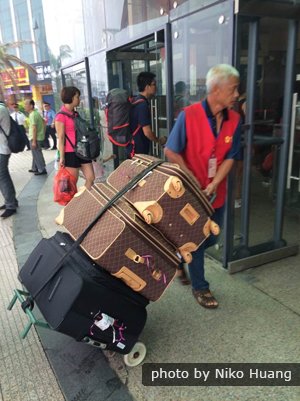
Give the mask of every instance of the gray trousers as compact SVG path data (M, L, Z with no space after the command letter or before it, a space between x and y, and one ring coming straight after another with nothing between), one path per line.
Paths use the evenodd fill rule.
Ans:
M30 141L30 143L32 154L32 159L33 157L32 164L32 170L42 172L46 169L46 166L44 158L42 151L42 146L44 141L37 141L37 146L34 150L32 147L32 141Z
M0 154L0 190L4 198L6 209L16 209L18 203L16 197L16 193L15 188L10 175L8 167L10 155Z

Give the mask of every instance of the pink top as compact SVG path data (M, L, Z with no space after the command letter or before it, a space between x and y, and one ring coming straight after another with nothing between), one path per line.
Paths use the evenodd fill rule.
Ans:
M67 135L69 139L75 147L75 140L76 142L74 119L65 115L57 113L55 117L55 121L58 121L63 123L64 125L65 135ZM65 152L74 152L74 149L69 142L67 138L65 138ZM65 106L61 106L61 111L68 113L71 116L75 114L70 112Z

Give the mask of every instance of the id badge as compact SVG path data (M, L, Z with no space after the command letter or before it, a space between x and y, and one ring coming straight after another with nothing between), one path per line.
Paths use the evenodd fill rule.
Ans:
M217 169L217 159L215 158L210 158L208 162L208 178L212 178L215 177Z

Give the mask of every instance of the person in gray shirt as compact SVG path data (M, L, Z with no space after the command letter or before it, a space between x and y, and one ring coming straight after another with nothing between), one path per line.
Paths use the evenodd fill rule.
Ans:
M16 198L16 193L14 185L10 175L8 166L11 153L10 148L9 150L7 139L5 135L9 136L10 128L10 114L3 101L0 98L0 190L3 196L4 200L4 204L0 206L0 210L5 210L1 215L2 218L7 218L16 213L18 205L18 202Z

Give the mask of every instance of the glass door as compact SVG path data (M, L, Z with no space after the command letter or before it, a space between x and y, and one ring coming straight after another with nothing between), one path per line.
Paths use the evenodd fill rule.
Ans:
M155 56L155 59L150 61L150 71L156 75L157 89L156 96L151 101L151 111L152 129L158 138L168 135L167 128L167 113L166 90L166 78L165 40L165 30L154 33L154 38L150 45L149 52ZM152 155L163 159L163 149L159 144L152 142Z
M138 93L138 89L136 85L136 80L139 73L145 71L153 72L156 75L157 91L155 98L151 99L149 107L151 112L151 123L152 129L157 137L167 136L166 98L166 91L165 64L166 66L164 41L165 35L165 30L162 30L139 40L107 53L109 90L116 87L123 88L127 90L129 94L134 95ZM114 146L114 152L119 156L116 161L116 165L126 159L125 148ZM151 154L158 157L163 157L162 149L158 144L152 143L151 150Z
M179 113L185 106L201 101L206 95L206 88L205 83L207 71L214 65L221 63L232 64L233 45L233 9L231 1L225 1L178 20L172 23L172 42L173 46L172 50L173 70L173 120L175 121ZM217 259L223 262L224 258L224 238L223 237L217 247L208 248L207 252Z
M238 181L238 170L231 175L227 220L227 229L224 233L227 253L227 260L230 271L235 272L297 253L297 247L290 241L296 242L290 234L298 230L299 215L289 208L286 188L288 187L291 202L297 201L299 184L297 169L297 146L293 136L297 131L297 97L294 101L294 127L292 127L291 111L292 107L292 94L296 87L297 64L296 51L297 35L296 22L282 18L260 17L250 19L242 16L238 17L237 42L237 58L236 63L241 75L241 94L245 99L244 149L242 167L242 180ZM240 204L235 203L238 193L241 200Z

